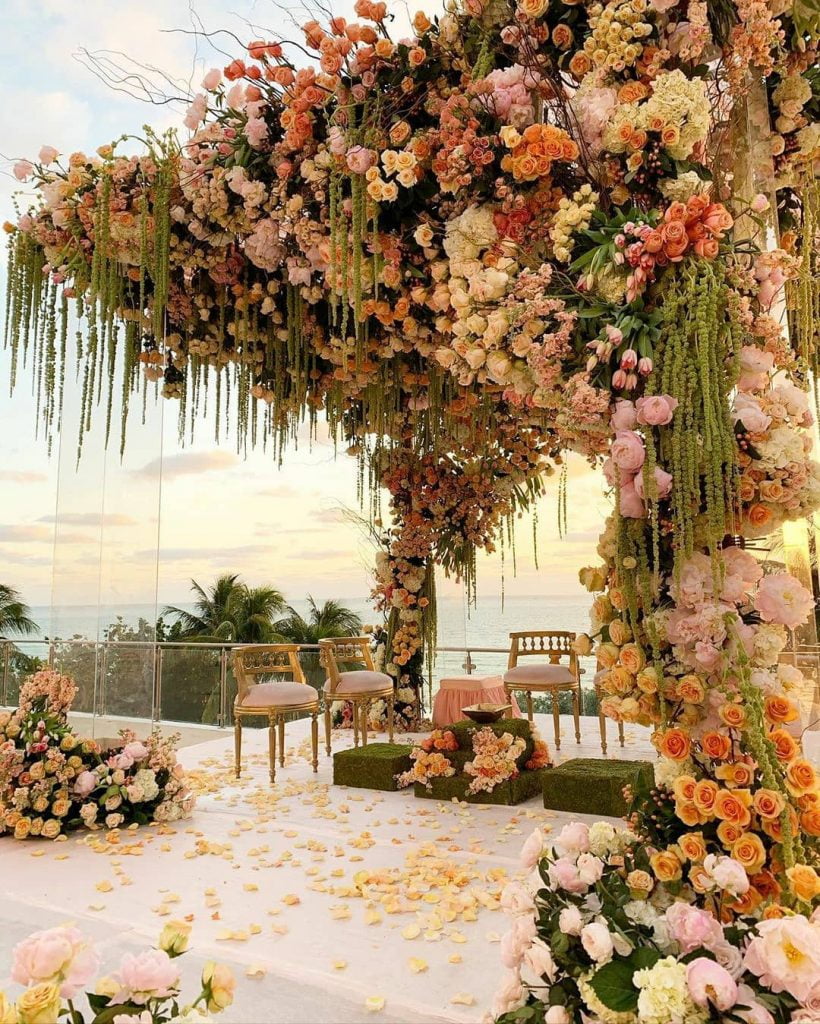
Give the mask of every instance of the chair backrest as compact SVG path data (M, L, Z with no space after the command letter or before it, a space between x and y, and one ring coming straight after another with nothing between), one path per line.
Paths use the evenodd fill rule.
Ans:
M577 636L574 632L557 630L529 630L510 633L511 644L508 665L509 670L517 665L519 657L536 656L548 659L550 664L559 664L562 658L569 658L569 669L577 676L579 668L578 657L572 645Z
M339 682L340 676L339 664L356 666L374 672L374 665L370 645L370 638L366 636L357 637L340 637L323 639L319 641L321 663L326 670L331 692L335 691Z
M270 644L268 645L248 645L233 649L233 666L238 688L237 699L241 702L243 696L254 683L256 677L275 674L289 676L294 682L307 683L298 656L299 644Z

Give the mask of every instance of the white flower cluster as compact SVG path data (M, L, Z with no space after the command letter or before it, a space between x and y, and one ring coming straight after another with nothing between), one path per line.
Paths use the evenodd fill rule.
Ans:
M599 199L599 194L593 191L589 184L585 184L574 193L571 200L565 197L561 199L550 229L550 234L556 259L564 263L569 263L574 246L573 235L588 228Z
M619 106L604 133L604 147L614 153L626 152L629 137L624 138L623 127L628 124L635 131L660 131L666 151L673 160L687 160L696 144L706 139L710 125L710 106L703 80L688 78L677 69L657 77L652 95L647 100Z
M709 1018L709 1013L696 1006L690 996L687 981L687 965L672 955L658 961L653 967L637 971L633 977L634 984L641 990L638 1001L638 1015L642 1024L668 1024L672 1020L684 1024L704 1024Z

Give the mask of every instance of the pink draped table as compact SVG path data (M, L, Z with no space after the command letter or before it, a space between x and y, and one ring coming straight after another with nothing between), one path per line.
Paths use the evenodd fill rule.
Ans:
M505 693L502 675L484 677L471 675L442 679L433 704L433 725L438 728L466 719L462 712L462 708L481 703L486 704L512 704L511 716L517 718L523 717L515 698Z

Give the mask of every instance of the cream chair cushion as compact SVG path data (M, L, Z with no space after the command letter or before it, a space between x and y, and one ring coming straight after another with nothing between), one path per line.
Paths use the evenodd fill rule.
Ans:
M256 684L249 687L239 706L251 708L282 707L297 707L318 701L318 693L314 687L292 681L282 680Z
M328 678L323 688L325 693L344 694L357 694L371 692L379 692L391 688L393 684L392 678L384 673L367 670L357 670L340 673L338 686L335 691L331 691L331 682Z
M577 684L576 678L566 665L542 663L518 665L508 670L504 676L504 683L522 684L523 686Z

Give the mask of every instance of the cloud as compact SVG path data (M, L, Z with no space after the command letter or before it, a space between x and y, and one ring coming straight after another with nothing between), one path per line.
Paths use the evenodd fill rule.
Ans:
M148 478L161 476L164 481L186 475L193 475L229 469L235 466L241 461L238 455L218 449L207 452L186 452L154 459L135 471L135 475Z
M138 525L138 521L129 516L115 513L76 513L62 512L55 515L40 517L39 522L78 526L99 527L133 526ZM65 538L61 535L58 539L62 542Z
M303 551L289 552L286 557L290 561L315 561L332 560L341 557L342 553L339 549L308 549Z
M0 481L16 483L29 483L44 482L48 480L47 474L30 471L0 470Z
M19 542L23 543L34 542L53 542L54 536L53 530L45 526L14 524L0 524L0 543Z
M311 518L325 524L337 524L346 521L346 510L337 507L314 510L310 513Z
M273 561L273 553L269 545L257 544L250 544L229 548L221 548L217 550L210 548L184 547L163 547L158 550L150 548L134 552L131 560L136 561L158 558L160 563L196 561L198 563L206 563L210 566L226 566L237 572L242 572L241 560L250 558L259 559L270 555Z

